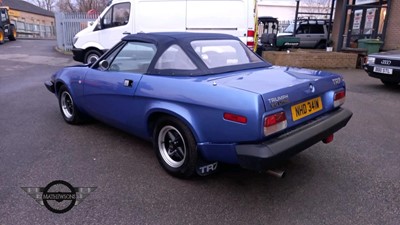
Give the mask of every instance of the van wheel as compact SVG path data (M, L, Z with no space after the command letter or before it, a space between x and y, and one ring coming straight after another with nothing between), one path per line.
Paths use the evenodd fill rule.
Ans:
M315 48L318 49L325 49L326 47L326 43L325 42L321 42L317 44Z
M189 128L182 122L174 117L166 116L160 118L156 124L153 134L153 144L156 155L161 166L170 174L176 177L184 178L188 178L194 174L196 170L196 164L198 159L197 144Z
M85 58L84 62L87 64L93 63L97 61L100 57L102 55L100 51L93 49L91 50L90 50L85 54Z
M4 31L1 27L0 29L0 44L3 44L4 42Z
M15 41L16 39L17 34L16 29L14 25L11 25L10 28L10 34L8 35L8 39L11 41Z

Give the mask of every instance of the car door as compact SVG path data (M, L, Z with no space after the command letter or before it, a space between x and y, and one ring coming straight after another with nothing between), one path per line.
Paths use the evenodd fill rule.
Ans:
M309 48L313 47L313 42L311 41L310 30L310 25L308 24L302 24L300 23L296 31L296 37L300 38L300 46L298 47L305 48Z
M117 48L113 49L105 59L100 62L87 72L84 82L84 106L86 111L91 115L100 120L122 129L128 129L131 124L134 113L138 106L135 102L135 92L144 73L146 73L149 65L155 54L156 48L154 44L139 42L128 42Z
M105 49L111 49L115 43L118 43L126 34L130 34L133 30L133 17L131 14L131 2L124 2L122 3L118 3L112 6L104 15L101 20L101 27L102 31L100 37L99 35L99 40L102 45Z
M309 36L310 34L310 41L311 39L312 43L310 43L312 48L314 48L318 46L318 44L320 44L322 40L326 40L325 26L322 24L314 24L310 26L310 31Z
M298 30L297 28L297 32L296 37L300 37L300 47L305 48L315 48L320 41L325 39L325 34L324 25L322 24L312 23L309 23L305 24L300 24Z

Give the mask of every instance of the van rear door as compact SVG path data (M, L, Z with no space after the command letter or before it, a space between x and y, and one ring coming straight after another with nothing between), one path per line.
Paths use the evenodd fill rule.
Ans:
M249 7L249 0L232 0L228 1L220 0L213 0L209 1L201 0L187 0L186 23L186 30L190 32L202 32L223 33L232 35L241 38L244 42L246 37L248 28L248 17L254 12L248 13ZM255 24L253 20L251 24Z

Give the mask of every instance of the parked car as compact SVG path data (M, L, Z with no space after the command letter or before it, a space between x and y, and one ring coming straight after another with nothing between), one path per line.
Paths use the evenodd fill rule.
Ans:
M295 35L296 38L300 38L300 42L299 47L302 48L310 48L323 49L327 47L328 34L328 30L332 28L329 25L329 21L325 20L317 19L302 19L297 22L296 30ZM294 24L295 23L291 23L282 33L278 33L278 37L289 36L293 36Z
M50 80L45 82L46 88L57 96L62 116L67 123L74 124L80 123L85 117L89 116L153 142L156 155L162 167L173 176L188 177L196 173L203 175L213 172L217 168L218 162L238 164L244 168L262 171L277 165L282 159L286 159L322 140L327 143L333 140L333 134L345 126L353 114L340 106L345 102L345 83L341 76L328 72L304 69L273 66L258 56L236 37L224 34L190 33L141 33L124 37L120 42L93 64L67 67L52 75Z
M383 84L390 86L394 86L400 84L400 50L394 50L396 51L391 51L371 54L367 56L365 63L363 67L366 72L367 72L369 76L380 79Z
M300 42L300 38L295 37L292 35L285 35L277 37L278 32L279 28L279 23L278 19L273 17L267 16L258 17L258 26L259 34L260 38L258 39L258 43L256 51L258 55L262 56L262 51L270 51L283 50L289 48L298 47Z

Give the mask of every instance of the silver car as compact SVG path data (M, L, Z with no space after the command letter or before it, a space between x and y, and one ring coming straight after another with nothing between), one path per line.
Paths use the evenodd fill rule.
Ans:
M299 48L316 48L321 49L325 48L328 36L328 21L324 20L300 20L297 24L296 28L296 32L295 36L300 38L300 43ZM292 23L281 33L278 34L278 36L288 36L293 35L294 23Z

